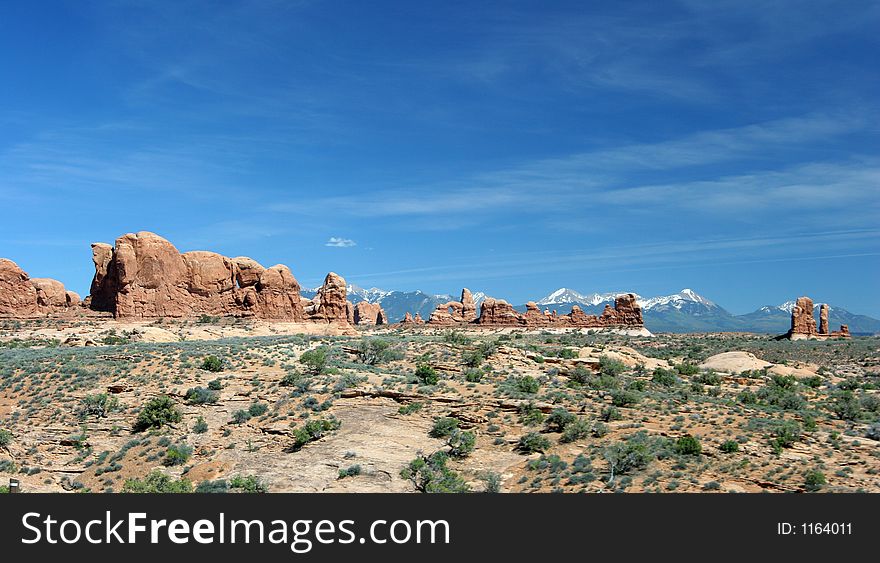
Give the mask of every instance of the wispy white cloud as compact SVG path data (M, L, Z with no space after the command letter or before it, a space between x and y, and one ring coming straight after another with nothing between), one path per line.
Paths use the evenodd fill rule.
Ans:
M438 184L412 186L407 189L378 190L307 201L273 202L266 207L270 211L310 216L330 207L342 215L360 217L444 217L430 224L458 224L467 217L472 225L480 215L489 218L515 211L533 213L552 212L554 222L567 214L600 205L606 208L623 207L634 212L642 208L654 212L660 207L732 213L778 209L814 209L859 205L858 214L877 211L880 164L874 157L852 157L844 161L812 161L811 145L875 129L878 123L873 113L828 112L776 120L733 128L705 131L653 143L629 144L556 158L540 160ZM635 178L651 178L683 171L696 179L650 183ZM719 165L735 162L755 171L731 175L721 175ZM792 153L795 163L780 167L776 153ZM797 158L808 158L799 164Z
M339 237L330 237L324 246L330 247L345 248L354 247L357 243L353 240L345 238Z

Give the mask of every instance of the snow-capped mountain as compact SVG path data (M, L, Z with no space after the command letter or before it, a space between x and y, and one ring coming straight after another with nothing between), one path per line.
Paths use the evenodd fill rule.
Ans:
M674 308L679 310L690 305L695 304L710 308L717 308L715 303L699 295L691 289L686 288L678 293L671 295L654 297L646 299L638 299L638 303L644 310L659 309L666 307Z
M348 284L347 289L349 300L353 302L366 301L370 303L379 303L392 292L374 287L369 289L365 289L353 284Z
M613 302L618 293L605 293L601 294L595 293L585 295L568 288L561 288L535 302L538 306L568 304L576 304L580 305L593 306L609 302Z

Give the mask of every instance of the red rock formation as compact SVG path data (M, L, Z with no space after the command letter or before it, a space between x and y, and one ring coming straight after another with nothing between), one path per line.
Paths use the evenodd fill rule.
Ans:
M361 301L354 306L354 324L359 325L380 325L387 324L387 318L379 303L372 304L365 301Z
M476 320L477 316L476 311L476 306L472 294L469 289L463 287L460 302L462 306L461 315L464 322L472 322Z
M0 315L10 317L25 317L37 314L37 289L31 284L28 274L21 270L16 263L0 257Z
M477 323L483 325L508 326L516 326L521 324L519 314L510 304L503 300L491 298L487 298L481 303L480 314Z
M823 303L820 307L820 323L817 331L813 301L808 297L800 297L793 308L791 315L791 327L788 333L779 338L787 337L791 339L823 339L830 337L851 338L847 325L841 325L838 331L829 332L829 306Z
M327 274L323 284L318 290L317 294L305 310L305 319L316 322L323 322L335 324L348 324L346 285L344 278L332 272Z
M799 297L791 312L791 327L788 335L795 334L809 336L813 336L817 334L816 324L813 309L813 301L808 297Z
M346 316L348 324L355 324L355 306L350 301L346 301Z
M820 307L820 317L819 328L818 330L819 334L828 334L829 330L828 319L829 309L827 304L822 304Z
M399 324L411 325L409 324L416 325L420 325L425 323L418 312L414 318L411 313L407 312L404 317Z
M279 265L266 269L250 258L242 257L231 259L213 252L195 251L181 254L170 242L153 233L142 232L135 234L127 234L117 239L115 247L101 243L92 244L95 271L88 303L93 310L112 312L118 318L187 317L203 314L227 316L255 316L259 318L294 321L303 321L303 313L299 285L287 266Z
M452 301L443 304L439 304L432 313L429 319L428 324L444 326L449 326L464 322L463 309L462 302Z
M841 324L839 330L830 333L830 336L837 337L848 338L852 337L846 324Z
M80 301L79 297L76 293L66 291L64 285L57 280L46 278L31 278L16 264L10 260L0 258L0 316L4 317L25 318L45 314L60 313L79 305Z

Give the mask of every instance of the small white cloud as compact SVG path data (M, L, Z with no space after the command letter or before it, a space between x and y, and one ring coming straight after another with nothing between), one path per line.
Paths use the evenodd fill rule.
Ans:
M331 247L335 247L344 248L357 246L354 240L338 237L331 237L325 244L325 246Z

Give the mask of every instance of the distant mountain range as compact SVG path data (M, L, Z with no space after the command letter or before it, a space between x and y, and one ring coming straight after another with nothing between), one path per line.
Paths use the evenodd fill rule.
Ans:
M646 298L638 295L638 303L642 307L646 327L653 332L751 332L781 334L789 330L791 310L795 301L764 306L753 312L741 315L734 315L691 289L684 289L676 294ZM378 288L365 289L352 284L348 286L349 300L355 303L363 300L380 304L392 322L401 320L406 312L417 313L427 320L438 304L459 299L459 295L433 295L418 291L407 292L382 290ZM560 315L570 312L573 305L579 305L587 314L600 314L606 304L612 304L619 293L600 293L583 294L568 288L561 288L534 302L543 310L557 311ZM829 325L833 331L841 324L847 324L853 334L880 334L880 320L864 315L856 314L829 304ZM472 292L478 308L487 295L481 292ZM316 293L316 289L302 289L302 295L311 299ZM515 306L516 310L525 311L526 305ZM818 303L814 314L818 320Z

